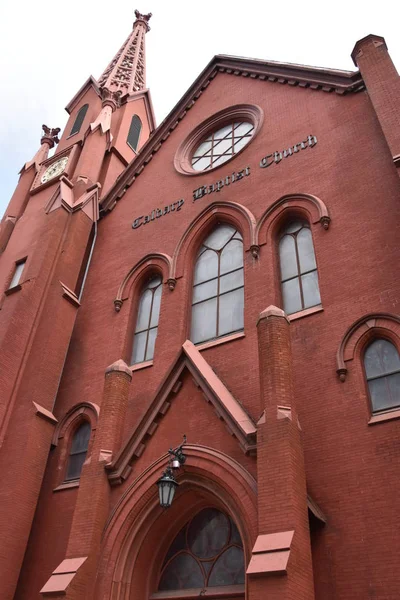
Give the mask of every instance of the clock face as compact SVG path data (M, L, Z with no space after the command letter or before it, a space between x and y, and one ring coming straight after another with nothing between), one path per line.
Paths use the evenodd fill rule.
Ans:
M46 169L41 178L41 183L45 183L61 174L64 170L68 161L68 157L63 157L53 163Z

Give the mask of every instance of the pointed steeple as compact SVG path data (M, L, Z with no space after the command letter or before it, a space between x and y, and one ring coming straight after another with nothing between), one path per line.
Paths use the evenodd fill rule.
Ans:
M99 80L99 84L101 88L106 88L111 92L118 92L121 97L146 89L145 48L145 35L150 29L148 22L151 17L151 13L144 15L137 10L135 10L136 19L133 25L133 30L119 51L103 73Z

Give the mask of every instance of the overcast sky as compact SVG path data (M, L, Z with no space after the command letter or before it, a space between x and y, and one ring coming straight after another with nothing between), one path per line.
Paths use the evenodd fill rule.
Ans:
M151 30L146 37L147 69L147 85L151 90L157 123L161 122L215 53L350 70L355 70L350 55L356 41L371 33L384 36L395 65L400 69L399 6L396 0L382 0L378 3L367 0L338 0L329 3L319 0L270 0L266 1L206 0L197 1L165 0L71 0L63 2L52 0L23 0L16 2L4 0L0 9L1 100L0 143L0 216L4 212L18 179L18 172L24 163L32 158L39 146L42 122L52 127L64 127L67 119L64 108L89 76L98 78L131 30L135 7L144 13L152 12Z

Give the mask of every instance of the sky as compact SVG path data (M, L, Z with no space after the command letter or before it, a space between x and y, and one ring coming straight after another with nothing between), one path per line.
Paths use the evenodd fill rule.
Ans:
M320 0L301 0L270 1L202 0L198 2L184 0L133 0L116 0L74 0L64 1L44 0L11 2L5 0L0 8L0 115L0 216L4 212L17 183L19 170L37 151L42 133L41 125L64 128L67 118L64 108L90 75L98 78L131 31L135 7L143 13L152 12L151 31L146 35L147 85L151 91L157 122L161 122L216 53L348 70L356 70L350 55L356 41L371 33L385 37L393 62L400 70L399 4L394 0L337 0L333 3Z

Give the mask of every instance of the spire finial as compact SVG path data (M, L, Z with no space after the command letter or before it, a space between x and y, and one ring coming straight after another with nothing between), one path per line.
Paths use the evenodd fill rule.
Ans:
M59 134L61 130L60 128L50 128L47 126L43 124L42 127L43 131L43 135L41 139L41 144L45 144L44 143L48 144L50 148L53 148L55 144L59 143L58 133Z
M121 97L146 89L145 68L145 35L150 29L148 22L151 17L151 13L144 15L135 9L136 20L133 24L133 30L126 41L102 75L99 80L100 87L106 88L111 92L121 92Z
M135 12L136 19L134 23L133 22L133 27L135 27L136 23L141 22L145 24L147 28L147 31L150 31L150 26L149 28L148 22L152 16L152 13L147 13L149 14L145 15L141 13L136 9Z
M38 172L40 163L47 159L49 151L54 145L59 143L58 133L59 134L61 130L60 128L51 128L42 124L43 134L40 141L41 145L39 149L31 160L26 163L22 168L20 172L29 169L33 164Z

